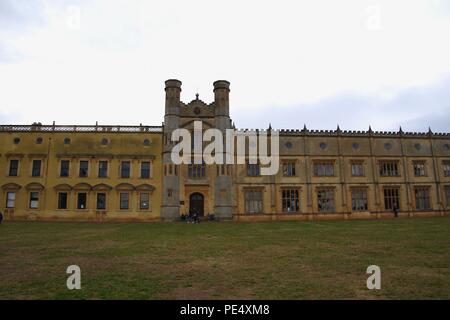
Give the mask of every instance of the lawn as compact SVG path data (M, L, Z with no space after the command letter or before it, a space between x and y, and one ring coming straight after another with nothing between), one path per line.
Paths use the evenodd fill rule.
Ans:
M258 223L206 222L194 225L182 223L117 223L7 222L0 225L0 299L450 299L450 218L443 218L363 221L297 222L262 222ZM381 266L381 290L368 290L366 286L366 267L373 264ZM81 268L81 290L68 290L66 286L66 268L74 263Z

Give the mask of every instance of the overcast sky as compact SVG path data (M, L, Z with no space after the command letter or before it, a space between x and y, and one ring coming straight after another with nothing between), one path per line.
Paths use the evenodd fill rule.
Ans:
M163 120L164 106L164 81L172 77L183 81L182 101L194 100L196 91L207 104L213 100L212 82L224 78L231 82L230 105L231 116L239 128L266 128L270 122L274 128L302 128L305 123L310 129L334 129L339 122L341 129L367 129L370 124L374 130L397 130L400 125L406 131L427 130L450 132L450 0L368 0L254 1L174 0L168 1L110 0L0 0L0 123L30 124L34 122L65 124L134 124L160 125Z

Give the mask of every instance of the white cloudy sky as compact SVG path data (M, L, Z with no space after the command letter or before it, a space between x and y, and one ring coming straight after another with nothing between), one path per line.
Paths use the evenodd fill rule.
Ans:
M384 0L238 1L193 0L189 1L99 0L0 0L0 123L41 123L78 124L140 124L160 125L163 119L164 103L164 81L169 78L177 78L183 81L182 99L187 102L193 99L197 90L204 101L209 102L213 100L212 81L225 78L231 82L231 115L238 127L265 128L270 121L274 128L302 128L304 123L313 129L333 129L339 122L341 129L367 129L370 123L375 130L396 130L401 125L406 130L432 130L450 132L450 0Z

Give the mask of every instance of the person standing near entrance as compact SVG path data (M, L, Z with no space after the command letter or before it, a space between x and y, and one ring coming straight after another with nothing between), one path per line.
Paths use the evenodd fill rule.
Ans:
M398 215L398 210L397 205L398 204L394 203L393 208L394 215L397 219Z
M3 215L1 211L0 212L0 224L2 224L3 219Z

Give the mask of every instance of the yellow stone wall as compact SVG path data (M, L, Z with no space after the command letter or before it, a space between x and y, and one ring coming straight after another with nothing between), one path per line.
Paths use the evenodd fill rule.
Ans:
M98 132L91 128L85 133L81 127L65 132L53 131L46 126L46 131L41 130L25 132L13 131L0 132L0 188L1 209L8 218L37 220L41 219L112 220L132 220L147 221L159 219L161 200L161 171L162 136L161 132L150 132L135 126L131 132L114 132L114 127L97 128ZM96 210L96 194L100 192L108 194L106 210ZM131 178L120 178L120 161L131 161ZM140 177L140 164L143 160L151 162L151 175L149 179ZM149 193L150 205L148 210L140 210L139 201L139 193ZM70 160L70 177L59 177L61 160ZM68 209L58 209L58 192L68 192ZM19 160L19 170L17 178L8 176L10 162L13 158ZM98 178L98 163L102 160L108 161L108 174L106 178ZM87 192L87 209L77 209L77 196L79 192ZM119 204L119 192L129 193L129 209L121 210ZM42 164L40 177L32 177L32 159L40 159ZM88 177L79 177L79 160L89 160ZM16 192L15 209L6 208L7 192ZM39 208L30 209L30 192L39 192ZM70 144L65 144L65 139L70 139ZM37 143L38 139L42 139L42 143ZM101 144L105 138L107 143ZM15 144L15 139L21 141Z

